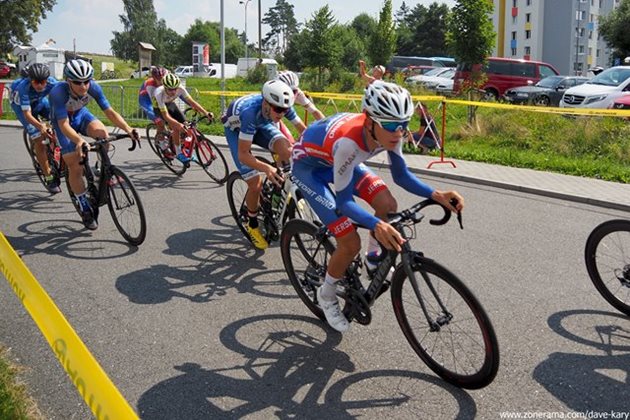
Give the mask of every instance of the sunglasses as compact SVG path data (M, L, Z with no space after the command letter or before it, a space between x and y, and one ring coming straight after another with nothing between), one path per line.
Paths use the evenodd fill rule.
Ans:
M72 80L71 83L74 85L80 86L81 85L88 85L90 82L90 80L82 81L76 81Z
M280 106L271 105L271 107L275 113L279 114L283 114L287 112L288 110L288 108L278 107Z
M37 85L43 85L47 84L47 80L32 80L33 83Z
M394 133L400 130L401 131L405 131L408 129L409 121L399 122L401 121L378 121L378 120L375 122L385 130L389 132Z

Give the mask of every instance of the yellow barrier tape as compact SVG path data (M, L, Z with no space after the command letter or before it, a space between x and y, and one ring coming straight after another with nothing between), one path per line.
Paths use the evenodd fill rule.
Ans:
M630 110L606 109L580 108L565 108L545 107L521 105L504 104L495 102L486 102L446 99L445 102L451 104L467 105L494 108L519 110L535 112L574 115L607 116L621 116L630 117Z
M113 420L122 419L138 419L137 415L114 385L49 296L25 265L0 231L0 269L22 304L27 310L39 328L74 385L96 418Z

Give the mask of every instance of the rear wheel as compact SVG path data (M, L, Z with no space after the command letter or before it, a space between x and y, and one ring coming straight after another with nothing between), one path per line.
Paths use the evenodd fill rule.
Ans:
M167 139L168 139L168 144L166 147L162 147L159 143L157 139L155 139L154 144L155 150L158 156L167 168L172 172L177 175L181 175L186 172L189 165L183 163L177 159L176 147L169 135Z
M200 133L198 133L198 142L195 150L199 164L208 175L216 182L220 184L224 184L229 176L227 162L224 156L217 146L210 140L205 137Z
M550 104L550 100L548 96L542 95L540 95L534 99L534 104L538 106L549 106Z
M486 101L497 101L498 99L498 92L493 89L486 89L483 94L483 99Z
M142 203L138 194L134 186L131 181L124 172L114 166L107 182L108 196L107 204L114 223L121 234L129 243L136 246L141 244L145 240L146 234L146 219Z
M411 346L428 367L445 380L459 387L471 389L476 389L484 387L491 383L497 374L499 365L499 352L497 338L491 323L484 309L470 290L453 274L445 268L433 261L416 255L412 264L413 278L409 278L404 270L398 269L393 277L391 293L393 308L400 327Z
M156 137L158 132L158 128L155 123L151 123L147 125L146 130L146 135L147 141L149 144L154 153L159 156L157 149L156 141Z

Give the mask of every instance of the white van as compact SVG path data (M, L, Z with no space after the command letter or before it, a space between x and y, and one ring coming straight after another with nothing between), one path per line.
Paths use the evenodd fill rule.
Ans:
M566 90L560 103L560 107L599 108L604 109L609 107L617 98L630 94L630 66L616 66L603 71L585 83Z
M259 62L267 68L267 73L268 79L274 78L277 72L278 63L275 59L271 59L267 58L259 59L254 57L252 58L239 58L237 64L237 76L242 77L246 77L249 70L255 68Z

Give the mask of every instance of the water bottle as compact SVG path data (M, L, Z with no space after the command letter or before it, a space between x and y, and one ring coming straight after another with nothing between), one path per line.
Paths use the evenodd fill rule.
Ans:
M282 196L279 188L275 187L274 188L272 192L272 200L271 198L272 205L272 209L276 210L279 209L282 201Z
M182 145L182 152L188 156L192 155L192 140L193 142L192 136L191 136L187 133L186 132Z

